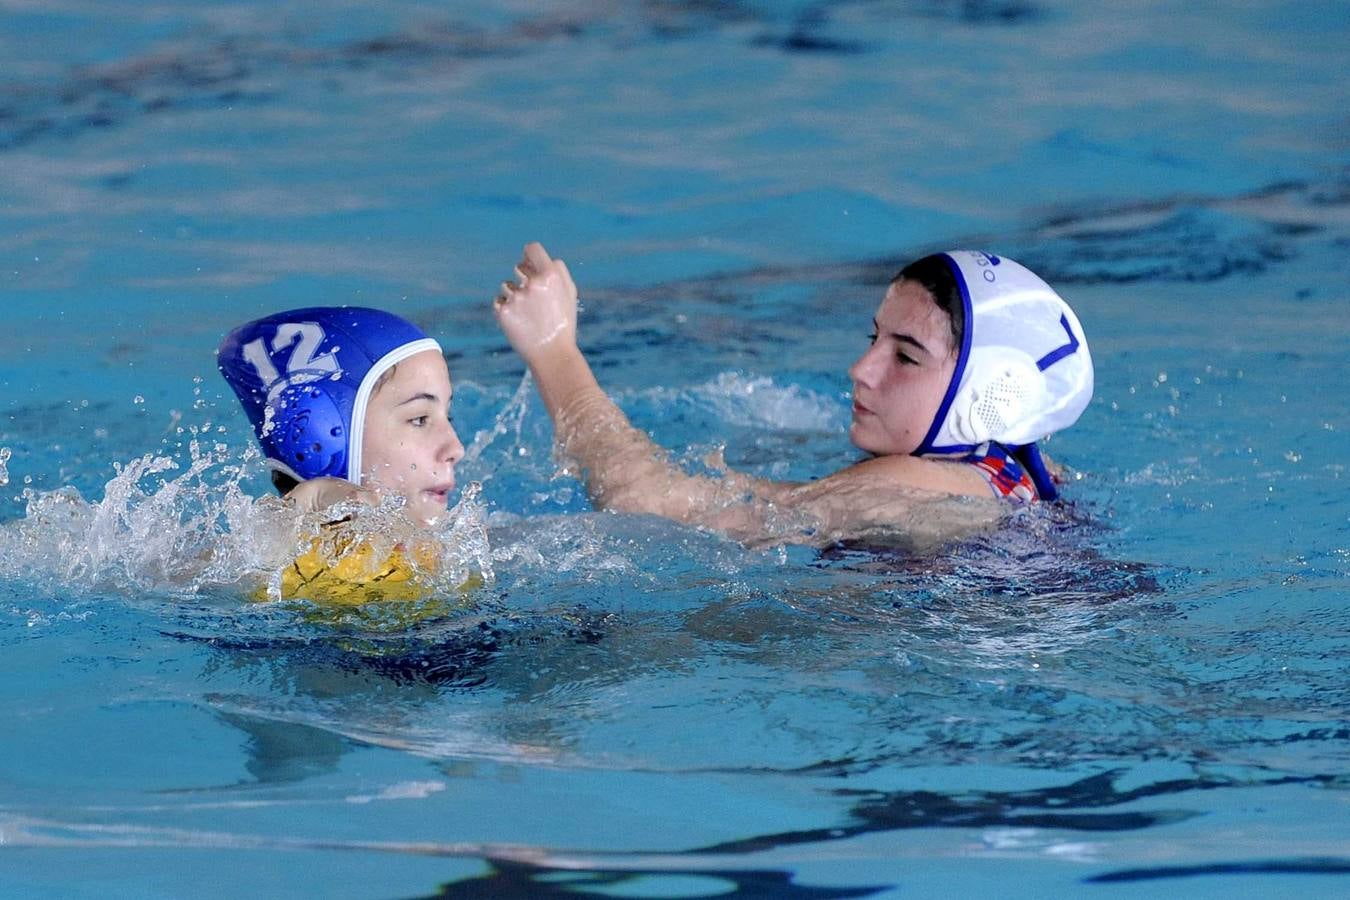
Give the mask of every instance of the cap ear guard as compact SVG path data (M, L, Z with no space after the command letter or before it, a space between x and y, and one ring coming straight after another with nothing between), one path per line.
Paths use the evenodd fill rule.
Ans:
M957 393L950 411L952 433L962 441L974 445L1005 440L1004 436L1017 427L1035 410L1035 405L1045 391L1045 378L1029 354L1012 347L985 347L980 354L971 359L966 369L966 380Z
M346 478L346 426L343 411L333 396L312 384L286 386L268 404L265 423L260 439L269 457L285 466L302 481L323 476Z

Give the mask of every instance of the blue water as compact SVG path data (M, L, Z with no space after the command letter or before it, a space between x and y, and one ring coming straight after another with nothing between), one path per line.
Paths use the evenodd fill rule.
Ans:
M1350 602L1350 517L1344 460L1350 344L1350 127L1345 88L1350 26L1342 3L1123 3L1107 9L1039 2L591 3L165 4L0 4L0 467L0 722L0 893L13 897L946 896L1325 896L1350 893ZM488 302L527 239L566 257L583 290L582 345L623 408L691 467L721 443L731 464L773 478L810 478L847 464L848 378L886 279L900 263L936 248L977 245L1023 261L1063 290L1083 320L1099 370L1094 405L1048 449L1074 472L1069 509L1025 515L1012 529L926 557L859 548L750 550L666 522L592 512L577 482L555 475L548 422L491 319ZM412 624L245 602L258 562L241 533L267 488L242 418L213 369L218 338L244 318L289 306L344 302L383 305L415 319L448 346L460 433L473 445L459 480L483 485L459 512L487 536L467 558L491 580L451 614Z

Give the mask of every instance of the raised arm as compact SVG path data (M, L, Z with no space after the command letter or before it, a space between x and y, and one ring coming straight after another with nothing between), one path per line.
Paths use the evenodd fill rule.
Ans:
M564 261L552 259L539 243L531 243L515 270L516 280L503 283L494 305L499 326L533 372L540 395L554 424L556 441L565 456L577 466L596 506L624 511L650 513L693 522L695 508L726 504L726 487L713 479L690 476L669 462L666 453L631 423L598 384L576 341L577 290Z
M774 482L728 471L722 479L688 474L672 463L665 451L632 424L597 382L576 341L577 290L564 261L551 258L539 243L530 243L515 270L515 280L503 283L494 304L497 320L511 344L529 366L552 421L560 450L578 469L594 503L600 508L657 515L717 530L748 544L787 542L825 544L839 539L875 537L893 542L928 544L997 519L997 505L953 497L945 480L956 477L954 493L965 493L969 485L937 464L911 457L881 457L852 466L821 480L807 483ZM927 489L916 487L937 480Z

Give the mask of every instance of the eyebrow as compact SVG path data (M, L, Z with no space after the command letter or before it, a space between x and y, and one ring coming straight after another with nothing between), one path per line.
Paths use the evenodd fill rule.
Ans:
M932 356L932 352L922 343L911 335L895 332L891 332L885 335L900 342L910 344L927 354ZM880 327L874 318L873 323L874 329L880 332Z
M399 407L415 402L425 400L435 403L439 403L439 397L433 394L425 392L420 392L397 404Z

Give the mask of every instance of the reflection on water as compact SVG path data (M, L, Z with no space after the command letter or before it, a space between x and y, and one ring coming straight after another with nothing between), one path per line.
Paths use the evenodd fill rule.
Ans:
M926 791L870 792L838 789L837 796L856 798L846 821L834 827L760 836L692 850L692 854L756 852L796 844L843 840L869 832L914 828L982 828L1041 829L1093 832L1127 831L1182 822L1204 813L1196 809L1176 808L1119 810L1114 808L1162 797L1184 805L1195 791L1297 785L1311 788L1344 787L1343 779L1332 776L1256 778L1249 781L1220 776L1202 776L1154 783L1121 791L1115 784L1125 773L1113 770L1059 786L1029 791L972 791L957 795Z
M743 900L838 900L873 896L893 886L887 885L860 887L813 887L796 882L789 871L719 869L714 873L693 870L682 872L677 869L642 870L564 869L503 860L491 860L488 873L446 884L436 893L426 895L427 900L485 900L489 898L530 897L546 898L675 896L695 900L728 897Z

